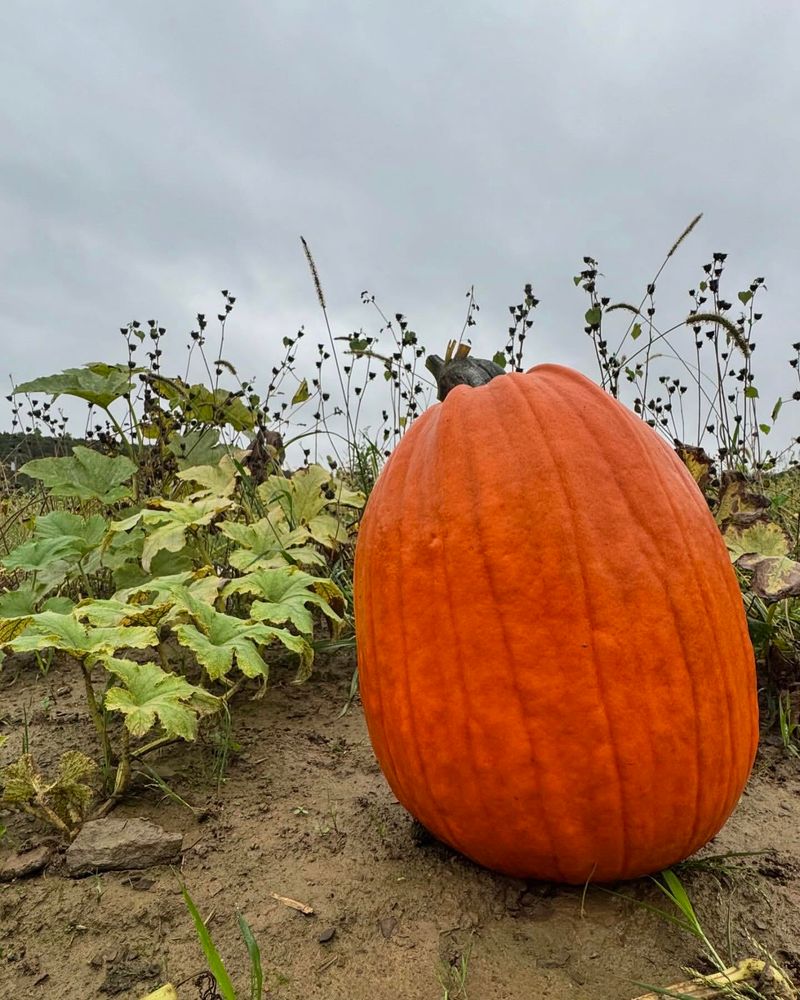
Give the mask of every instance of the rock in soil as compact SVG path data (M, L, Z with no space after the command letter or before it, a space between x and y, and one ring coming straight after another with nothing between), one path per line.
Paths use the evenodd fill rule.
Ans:
M37 874L43 870L50 860L52 855L52 848L46 844L27 851L15 854L6 859L0 867L0 882L5 882Z
M141 818L108 818L86 822L67 851L66 858L69 875L78 876L106 870L144 869L176 860L182 850L183 834L167 832L159 826Z

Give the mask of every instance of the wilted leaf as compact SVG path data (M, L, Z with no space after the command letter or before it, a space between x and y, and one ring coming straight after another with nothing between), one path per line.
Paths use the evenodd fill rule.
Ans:
M723 529L730 523L738 526L745 526L760 519L765 509L769 507L769 499L753 490L752 485L744 476L738 473L724 473L722 479L718 505L715 517Z
M0 647L7 645L13 640L24 633L30 622L32 616L18 616L16 617L6 617L0 618Z
M126 726L134 737L144 736L159 721L167 736L177 736L189 741L196 738L199 713L216 711L220 704L219 699L175 674L165 672L156 664L151 662L140 664L127 660L108 657L103 660L105 667L123 682L124 687L112 687L106 694L105 705L108 710L124 713Z
M704 493L709 483L713 470L713 461L702 448L679 443L675 449L682 462L684 463L700 489Z
M304 402L309 398L309 390L307 381L304 377L300 383L291 400L291 404L294 405Z
M114 400L130 390L133 373L124 365L111 366L97 363L78 368L67 369L58 374L38 378L20 385L14 389L14 394L27 393L43 393L51 395L56 398L60 395L68 395L83 399L106 410Z
M148 626L157 627L172 608L174 604L170 601L157 604L130 604L114 599L102 600L92 599L80 603L74 610L74 616L80 620L88 621L91 625L111 628L119 626Z
M229 456L225 455L217 465L194 466L178 473L178 478L198 484L204 488L196 493L192 496L197 497L209 495L215 497L230 497L234 492L236 487L237 473L236 467Z
M0 785L3 803L13 808L22 808L30 805L47 807L68 827L78 824L82 819L93 797L93 789L84 781L94 775L97 769L93 761L80 751L70 750L61 755L55 780L49 783L36 766L33 756L25 753L15 762L0 771Z
M137 468L126 456L109 457L83 446L76 445L70 457L36 459L24 465L19 472L43 482L54 496L74 496L84 500L97 499L106 504L111 504L130 494L130 489L122 484L130 478Z
M784 556L762 558L755 566L751 583L752 591L766 601L771 603L792 597L800 597L800 563Z
M732 560L735 563L743 557L754 554L763 557L783 557L789 552L789 541L784 531L776 524L765 519L742 526L731 523L723 531L723 538L728 549Z

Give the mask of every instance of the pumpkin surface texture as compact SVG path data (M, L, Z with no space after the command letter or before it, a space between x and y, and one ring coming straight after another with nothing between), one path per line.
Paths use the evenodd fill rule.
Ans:
M758 734L754 657L737 580L718 528L691 476L669 446L640 419L579 373L557 365L539 365L528 372L502 375L479 387L459 385L417 419L390 457L367 503L356 547L355 608L361 697L375 754L396 797L435 836L484 866L512 875L576 883L617 880L653 872L691 855L719 831L741 795L753 762Z

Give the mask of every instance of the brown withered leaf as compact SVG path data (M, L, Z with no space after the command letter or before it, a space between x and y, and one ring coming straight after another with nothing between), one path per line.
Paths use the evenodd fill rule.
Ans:
M769 499L755 491L751 482L741 473L725 472L722 477L718 506L715 516L717 521L723 528L730 524L741 526L752 524L761 518L764 510L769 507Z
M685 464L701 491L705 493L714 471L713 461L702 447L688 445L681 443L676 443L675 450L681 460Z
M787 557L782 557L768 557L760 559L755 566L751 583L752 591L766 601L772 603L791 597L800 597L800 563Z

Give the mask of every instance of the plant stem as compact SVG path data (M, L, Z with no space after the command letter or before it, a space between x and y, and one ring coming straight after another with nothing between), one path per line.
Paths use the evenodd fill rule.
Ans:
M106 769L110 766L113 758L111 746L104 718L97 701L91 680L90 672L84 660L79 660L84 682L89 712L100 739L104 758L104 765Z

